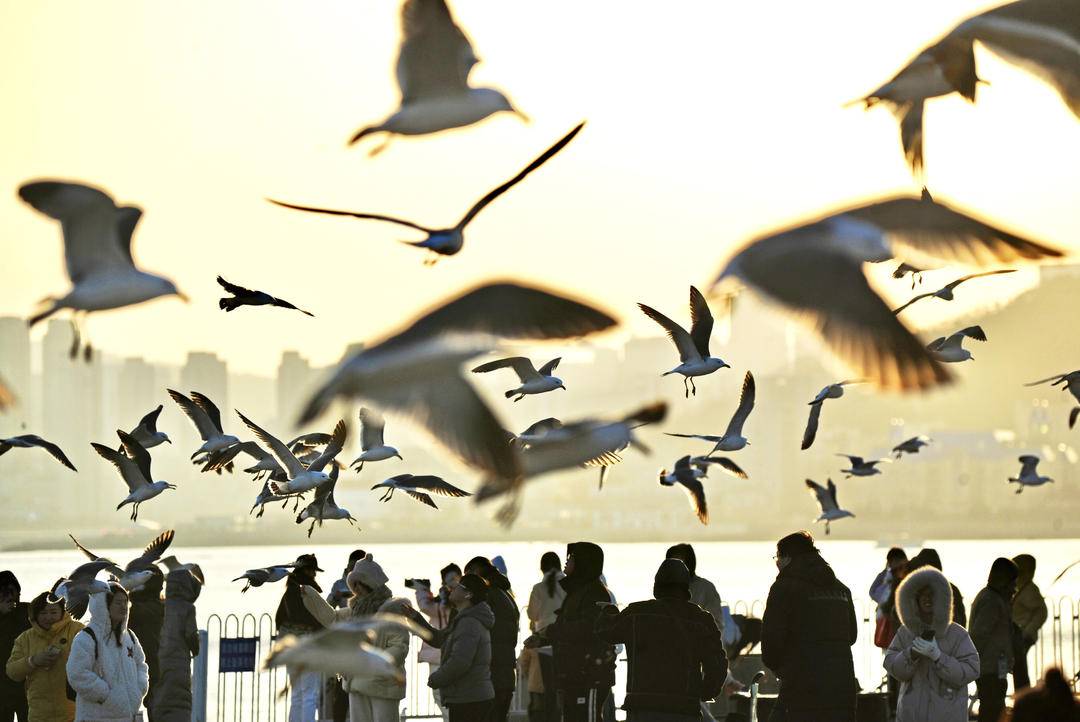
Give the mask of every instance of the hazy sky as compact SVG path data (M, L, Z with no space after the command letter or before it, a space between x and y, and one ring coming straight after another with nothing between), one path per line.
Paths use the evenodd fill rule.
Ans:
M337 359L345 343L383 334L439 298L493 275L521 278L594 297L640 332L657 332L633 307L639 299L684 319L688 283L706 284L730 251L755 234L819 211L882 193L916 190L900 153L895 122L887 111L842 107L892 76L918 49L989 3L972 0L921 0L899 4L846 0L776 3L499 2L460 0L451 5L481 58L473 82L501 87L534 122L527 125L508 115L440 136L398 140L376 159L344 143L354 130L391 112L398 100L392 72L399 37L398 2L62 2L0 2L0 96L4 101L0 153L0 314L28 315L39 297L66 291L59 226L18 201L15 189L28 179L47 176L86 180L145 210L133 248L140 266L172 277L194 301L165 300L91 318L90 340L109 353L180 362L187 350L215 349L237 369L270 374L284 348L298 348L318 363ZM1080 126L1052 89L980 47L978 105L954 97L928 105L926 155L932 192L1010 228L1068 248L1077 236L1076 190L1080 185ZM450 225L481 195L505 179L583 118L588 127L562 154L490 207L470 227L465 250L431 268L421 266L425 254L395 242L415 236L393 226L300 214L270 206L265 197L399 215L430 225ZM227 316L217 309L216 273L238 283L266 289L318 314L316 319L276 309L242 309ZM995 290L1025 281L1000 278Z

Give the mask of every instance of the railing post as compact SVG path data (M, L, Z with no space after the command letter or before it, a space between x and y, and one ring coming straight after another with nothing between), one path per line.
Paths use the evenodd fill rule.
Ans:
M195 657L192 684L192 722L206 722L208 679L209 637L207 630L198 630L199 644L199 654Z

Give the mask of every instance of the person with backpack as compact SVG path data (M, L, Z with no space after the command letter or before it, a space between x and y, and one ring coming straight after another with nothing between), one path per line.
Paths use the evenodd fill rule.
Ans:
M149 688L148 669L143 649L136 636L127 629L129 598L127 591L116 582L109 582L109 592L97 592L89 596L90 623L73 638L66 668L68 683L76 697L75 722L142 722L144 715L142 702Z
M73 638L84 626L66 613L64 598L53 598L50 593L42 592L29 603L29 617L32 626L16 639L5 669L8 678L23 685L28 705L29 722L71 722L75 716L75 704L66 696L67 680L65 667Z

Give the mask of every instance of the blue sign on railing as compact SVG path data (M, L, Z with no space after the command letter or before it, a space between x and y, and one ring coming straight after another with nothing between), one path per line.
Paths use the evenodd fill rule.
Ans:
M245 637L241 638L220 638L219 643L219 664L218 669L219 673L234 672L251 672L255 671L256 649L258 638L252 637Z

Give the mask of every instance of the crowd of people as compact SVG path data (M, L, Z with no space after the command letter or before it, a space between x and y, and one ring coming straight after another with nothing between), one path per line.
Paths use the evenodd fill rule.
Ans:
M795 532L776 544L777 573L760 620L730 614L714 584L697 574L697 557L690 544L675 544L656 565L652 598L619 606L604 577L604 549L586 540L567 545L564 561L552 550L540 558L540 579L531 589L525 610L529 635L520 640L521 610L500 557L444 565L436 585L426 579L406 579L415 600L393 597L387 573L371 553L355 550L325 596L315 576L322 571L314 554L300 555L289 574L274 620L279 634L309 635L341 622L381 615L404 617L425 631L418 660L429 665L427 682L446 722L505 722L518 684L527 686L529 722L611 722L614 718L615 661L625 653L628 664L623 708L631 722L712 722L708 701L744 688L731 674L728 663L760 640L762 662L779 680L779 693L768 719L772 722L856 722L859 691L852 654L859 627L851 591L840 581L807 532ZM0 657L7 661L0 679L0 722L136 721L189 722L192 708L191 661L200 649L194 608L202 575L178 568L164 577L159 571L135 591L110 580L107 591L89 595L86 624L70 615L64 599L45 591L22 603L19 582L11 572L0 572ZM1050 670L1041 684L1031 689L1027 659L1049 612L1034 578L1036 561L1031 555L995 559L968 615L960 591L946 578L938 552L926 548L911 557L894 547L868 593L877 606L874 643L883 649L890 713L897 722L961 722L969 719L969 685L976 687L979 722L1080 720L1072 688L1059 670ZM290 722L387 722L398 719L411 640L404 625L380 625L371 643L385 652L399 674L327 678L315 672L289 669ZM1016 695L1012 711L1005 706L1010 674Z

